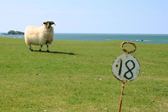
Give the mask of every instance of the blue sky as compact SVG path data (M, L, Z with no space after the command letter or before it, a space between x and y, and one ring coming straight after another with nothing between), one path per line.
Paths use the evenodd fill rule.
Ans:
M53 20L56 24L54 28L55 33L127 33L150 34L168 34L168 0L4 0L1 1L0 12L0 32L6 32L10 30L15 30L24 31L28 25L41 26L43 21L48 20Z

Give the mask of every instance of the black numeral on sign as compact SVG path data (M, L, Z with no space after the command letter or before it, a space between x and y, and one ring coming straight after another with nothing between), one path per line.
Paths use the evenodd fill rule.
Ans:
M121 59L120 64L119 75L121 74L122 66L122 61Z
M128 70L129 71L125 72L124 77L128 79L131 79L133 76L132 70L135 68L135 64L132 60L128 60L125 64L126 68L127 67ZM127 62L132 62L133 66L131 69L129 68L127 64L129 63ZM131 77L127 77L127 75L126 74L130 72L131 73Z
M127 79L131 79L133 76L132 70L135 68L135 64L134 61L130 60L128 60L125 64L125 65L128 70L128 71L125 72L124 77ZM121 74L122 66L122 60L120 63L119 76ZM133 67L131 68L128 67L128 63L131 62L133 65ZM131 77L127 77L127 73L129 73L130 71Z

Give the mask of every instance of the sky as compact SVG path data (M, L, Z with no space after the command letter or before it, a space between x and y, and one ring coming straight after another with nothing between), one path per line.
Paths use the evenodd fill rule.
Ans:
M138 34L168 34L168 0L0 0L0 32L7 32L10 30L24 31L28 25L38 26L42 26L43 21L50 20L54 21L57 24L54 27L54 32L57 33L109 33Z

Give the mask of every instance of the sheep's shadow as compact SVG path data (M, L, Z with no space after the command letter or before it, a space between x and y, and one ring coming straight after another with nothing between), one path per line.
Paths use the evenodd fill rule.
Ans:
M45 53L49 53L62 54L75 55L77 54L65 52L53 51L48 51L50 52L45 51L33 50L33 52L40 52Z

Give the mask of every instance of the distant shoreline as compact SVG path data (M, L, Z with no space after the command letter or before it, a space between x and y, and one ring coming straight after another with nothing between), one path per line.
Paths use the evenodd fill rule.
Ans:
M25 35L23 34L13 34L1 33L0 35Z
M24 35L24 32L11 30L9 31L7 32L9 33L1 33L1 35Z
M156 35L152 34L129 34L131 35L127 34L123 35L125 34L74 34L70 33L72 34L64 33L66 34L60 33L55 33L54 36L54 40L66 40L83 41L111 41L118 40L127 41L143 43L158 43L156 44L164 43L168 43L168 34L164 35L166 34L159 34L161 35L157 34ZM24 35L0 35L0 37L16 38L23 39L24 39Z

